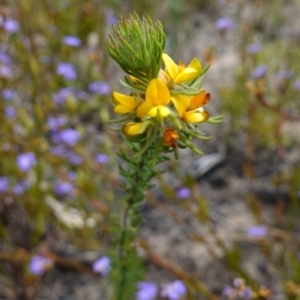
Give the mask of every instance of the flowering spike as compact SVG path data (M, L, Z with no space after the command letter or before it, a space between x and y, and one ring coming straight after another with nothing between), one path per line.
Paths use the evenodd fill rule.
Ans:
M209 112L202 108L210 102L210 95L202 86L205 74L210 66L203 68L198 58L193 58L187 66L181 60L177 65L171 57L163 52L166 39L161 23L157 22L153 23L149 17L140 18L135 12L127 19L121 18L118 24L113 27L113 34L108 37L108 50L111 55L129 75L125 76L125 81L121 81L124 87L130 90L126 96L113 91L112 98L115 113L125 115L122 131L127 139L131 142L138 143L135 153L134 158L139 158L152 149L154 153L154 164L158 159L159 155L163 152L173 152L176 158L179 158L178 148L188 147L195 152L201 155L201 151L194 146L191 140L195 138L204 140L208 138L196 129L198 125L205 122L214 123L221 123L221 117L210 117Z
M162 60L161 56L165 45L166 38L161 25L158 21L154 24L150 18L148 17L140 19L136 13L133 13L127 21L123 17L118 24L113 26L113 35L110 35L107 42L108 51L112 58L116 60L123 70L129 74L134 76L137 78L146 79L149 81L157 76L161 65Z

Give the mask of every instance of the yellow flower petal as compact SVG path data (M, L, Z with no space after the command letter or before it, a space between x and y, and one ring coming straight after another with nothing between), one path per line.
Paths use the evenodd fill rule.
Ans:
M122 94L116 92L112 92L114 93L112 94L114 103L116 104L115 101L116 100L118 104L120 104L128 108L131 108L133 111L139 104L135 99L134 97Z
M196 70L199 76L199 74L200 74L202 70L202 66L199 60L195 57L187 67L188 68L192 68Z
M192 80L196 78L197 78L200 73L195 69L193 68L185 68L183 71L178 74L174 80L176 84L180 84L184 82Z
M137 116L141 119L145 119L143 118L147 117L149 112L152 107L151 105L150 105L146 102L142 103L137 109Z
M157 118L162 119L170 114L170 110L166 107L161 105L153 107L149 112L149 115L153 117L159 117Z
M130 122L126 124L125 124L122 129L124 134L130 136L136 135L140 134L141 128L142 130L143 122Z
M204 122L208 120L209 116L208 112L203 110L204 109L196 109L196 110L185 112L182 117L183 120L188 123L200 123Z
M170 101L170 94L169 90L165 84L161 79L152 79L149 84L146 91L146 101L148 104L153 106L162 105L168 104Z
M179 116L181 117L186 110L190 105L190 100L188 96L176 94L171 97L171 100L175 107L178 112Z
M125 114L133 111L134 109L123 106L123 105L120 104L114 107L114 112L120 114Z
M165 53L163 53L162 56L163 62L164 60L165 67L167 71L173 79L177 76L178 72L179 72L178 67L174 62L170 56L169 56Z

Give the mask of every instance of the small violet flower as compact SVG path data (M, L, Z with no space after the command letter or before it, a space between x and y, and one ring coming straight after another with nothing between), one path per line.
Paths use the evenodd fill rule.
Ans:
M246 233L249 237L260 238L261 238L267 235L268 231L266 227L262 226L252 226L247 229Z
M19 30L19 26L18 22L11 18L8 18L4 21L3 26L3 27L7 32L12 34L18 31Z
M92 268L94 273L98 273L104 276L108 274L110 270L111 266L111 262L109 257L103 256L103 257L97 260L93 263Z
M245 280L241 278L236 278L233 280L233 284L236 289L240 289L244 287L245 285Z
M231 31L235 29L235 25L233 21L229 18L219 18L215 23L216 28L221 32Z
M26 172L30 171L32 167L36 164L36 158L35 153L31 152L26 152L28 153L23 153L17 156L16 162L18 167L21 171Z
M258 53L261 49L262 48L261 44L253 43L254 44L250 44L247 48L247 51L249 54L253 54Z
M251 299L252 297L252 289L250 287L246 287L245 289L239 292L239 296L243 299Z
M64 78L64 79L69 81L74 80L77 78L77 73L75 67L70 63L60 62L62 63L59 63L56 69L56 73Z
M105 12L106 19L106 23L109 25L113 24L117 24L117 20L114 14L113 10L109 9L106 9Z
M178 300L183 296L186 294L186 288L183 282L179 280L175 280L177 281L163 285L162 291L161 292L161 296L164 297L165 297L170 300Z
M83 158L79 155L73 152L70 152L68 157L71 164L76 165L81 165L83 161Z
M9 105L5 107L5 116L9 119L11 119L16 117L16 110L13 106Z
M69 171L68 174L68 178L73 181L75 181L77 177L77 173L73 171Z
M63 88L57 91L57 92L53 94L53 99L56 104L60 105L64 103L68 98L69 97L74 97L72 90L69 88Z
M176 193L177 197L181 199L185 199L190 197L191 195L191 191L190 189L186 187L181 187L183 188L178 189Z
M278 72L277 73L276 75L279 80L287 80L292 78L294 74L292 71L286 70L282 70Z
M43 274L52 264L52 260L49 258L41 255L37 255L32 257L28 267L30 273L31 273L38 276Z
M53 137L55 142L60 142L68 146L73 146L77 143L80 138L80 135L78 131L74 129L70 128L68 128L56 133L55 133Z
M136 300L153 300L156 298L158 291L158 289L156 283L152 282L139 282L138 285L138 290L136 294Z
M81 45L81 41L78 37L70 35L68 35L63 38L63 43L68 46L75 47L79 47Z
M13 192L17 195L22 195L29 187L29 183L26 181L23 181L16 183L14 187L13 188Z
M3 65L1 66L0 64L0 77L5 78L10 78L14 75L13 74L11 67L7 65Z
M88 89L91 93L93 93L101 95L107 95L111 93L111 89L107 82L96 81L89 84Z
M294 89L298 90L299 92L300 90L300 79L296 80L293 84Z
M260 78L264 77L267 71L267 67L264 65L260 65L252 72L252 76L256 78Z
M49 116L47 120L47 124L48 124L50 130L53 131L57 131L63 126L67 123L67 121L66 117L55 117Z
M95 162L99 164L106 164L109 160L109 159L108 155L107 155L103 153L99 153L97 154L96 154L95 158Z
M9 182L7 177L0 177L0 193L4 193L8 190L9 186Z
M247 286L244 279L240 278L235 278L233 282L233 284L234 288L230 287L226 287L223 291L223 295L224 295L230 299L236 299L238 296L238 299L251 299L252 297L252 291L251 287Z
M4 65L11 65L12 63L12 61L10 57L5 51L1 50L0 51L0 62Z
M232 288L227 286L223 291L223 295L227 296L225 297L230 297L235 293L235 289Z
M70 152L69 148L68 150L64 145L56 145L58 146L54 146L50 148L50 153L57 156L64 157L68 157L68 156Z
M72 183L64 181L57 181L55 185L55 194L58 196L73 196L74 191L74 187Z
M8 88L4 88L2 91L2 98L7 101L8 100L10 100L14 98L16 94L17 93L13 90Z

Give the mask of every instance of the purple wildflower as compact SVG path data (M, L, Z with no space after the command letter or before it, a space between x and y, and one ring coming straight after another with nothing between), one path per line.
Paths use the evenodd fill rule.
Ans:
M267 71L267 67L264 65L260 65L252 72L252 76L256 78L260 78L264 77Z
M8 32L12 34L18 31L19 30L19 26L18 22L11 18L7 18L4 22L3 24L3 28Z
M38 276L43 274L52 264L52 260L50 258L40 255L36 255L32 257L28 267L30 273L31 273Z
M117 24L117 20L114 14L113 10L109 9L106 9L105 11L106 19L106 23L109 25L113 24Z
M261 49L262 48L261 44L253 43L254 44L250 44L247 48L247 52L251 54L253 54L258 53Z
M73 181L75 181L77 177L77 173L73 171L69 171L71 172L68 172L68 178Z
M177 197L181 199L185 199L190 197L191 195L191 191L190 189L186 187L181 187L183 188L178 189L176 193Z
M0 193L3 193L7 191L9 187L9 182L7 177L0 177Z
M3 65L1 66L0 67L0 77L5 78L10 78L14 75L13 74L11 67L7 65Z
M99 153L97 154L96 154L95 158L95 162L99 164L106 164L109 160L109 159L108 155L107 155L103 153Z
M71 88L63 88L59 90L54 94L53 95L53 99L56 104L60 105L64 103L69 97L74 97L73 93Z
M67 157L69 153L69 149L68 149L63 145L56 145L58 146L54 146L50 148L50 153L57 156L63 157Z
M244 287L245 283L245 280L241 278L236 278L233 280L233 284L236 289L240 289L240 288Z
M293 84L294 89L298 90L299 92L300 90L300 79L296 80Z
M266 227L262 226L252 226L247 229L246 233L249 237L260 238L261 238L267 235L268 231Z
M227 31L231 31L235 29L235 25L233 21L229 18L219 18L215 23L216 28L220 31L223 32Z
M58 130L67 123L67 119L66 118L62 116L63 117L55 117L49 116L47 120L47 124L48 124L50 130L52 131L56 131Z
M59 63L56 69L56 73L59 75L60 75L66 80L75 80L77 77L77 73L75 67L70 63L60 62L62 63Z
M16 94L17 93L13 90L8 88L4 88L2 91L2 98L5 100L10 100L14 98Z
M81 45L81 41L78 37L70 35L68 35L63 38L63 43L66 45L73 47L79 47Z
M74 191L74 187L72 183L64 181L57 181L55 185L55 194L58 196L73 196Z
M36 163L36 158L35 153L31 152L26 152L28 153L23 153L18 155L16 161L17 165L20 170L24 172L28 172Z
M69 146L74 146L80 138L80 135L78 131L74 129L70 128L66 129L65 129L59 132L54 135L54 140L57 142L61 142L66 145Z
M154 300L158 292L158 289L156 283L152 282L139 282L138 285L138 290L136 294L136 300Z
M98 273L104 276L107 275L110 270L111 266L111 262L109 257L103 256L103 257L97 260L93 263L92 268L94 273Z
M235 291L236 290L232 288L227 286L223 291L223 295L227 296L225 297L230 297Z
M29 185L29 183L28 182L24 180L25 181L23 181L16 183L14 187L13 188L13 192L17 195L21 195L28 189Z
M13 106L9 105L5 107L5 116L9 119L11 119L16 117L16 110Z
M100 81L96 81L89 84L88 89L91 93L93 93L101 95L107 95L111 93L111 89L108 83Z
M161 296L164 297L168 298L170 300L179 300L182 295L183 297L186 293L186 288L183 282L179 280L177 280L171 283L165 284L164 284L161 292Z
M239 296L243 299L251 299L252 297L252 289L249 287L248 287L243 290L239 292Z
M12 62L10 57L5 51L1 50L0 51L0 62L4 65L11 65Z
M277 73L276 75L279 80L287 80L292 78L294 74L292 71L286 70L282 70L278 72Z
M73 152L70 152L69 156L68 157L71 164L76 165L81 165L83 161L83 158L79 155Z
M74 91L76 97L80 99L84 100L88 99L89 96L88 93L85 92L85 91L78 89Z

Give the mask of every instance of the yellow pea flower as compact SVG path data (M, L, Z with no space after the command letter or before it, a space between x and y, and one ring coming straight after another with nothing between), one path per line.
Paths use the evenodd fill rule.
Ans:
M176 65L172 58L167 55L167 54L163 53L162 58L164 62L166 70L174 82L176 84L180 84L184 82L192 80L198 77L200 74L202 70L202 66L198 59L197 58L193 58L193 59L187 67L185 66L183 62L180 62L179 65Z
M210 93L207 93L204 89L200 94L193 96L190 99L190 105L188 109L189 110L193 110L197 108L201 107L207 104L210 100Z
M210 94L204 90L199 94L191 97L190 100L190 104L186 111L181 114L183 115L180 115L182 119L183 120L188 123L200 123L204 122L208 120L209 116L208 112L204 110L202 106L203 106L209 102L210 98Z
M130 122L124 125L123 126L122 130L125 135L130 137L131 136L137 135L141 133L142 132L140 132L143 126L143 122Z
M188 123L201 123L207 121L209 117L209 113L202 108L203 107L201 107L194 110L184 112L181 119Z
M141 101L136 101L136 99L134 97L122 94L115 92L113 92L112 97L112 101L115 105L114 112L120 114L124 114L135 111L137 107L141 104Z
M186 110L190 107L191 102L189 97L185 95L177 94L171 96L171 100L175 107L180 117L181 117Z
M170 114L170 109L165 106L169 103L171 98L170 93L168 88L162 80L158 78L159 79L152 79L149 84L146 90L146 95L145 102L140 105L137 110L137 116L142 119L149 115L152 117L156 117L161 120L162 119Z

